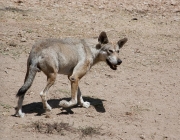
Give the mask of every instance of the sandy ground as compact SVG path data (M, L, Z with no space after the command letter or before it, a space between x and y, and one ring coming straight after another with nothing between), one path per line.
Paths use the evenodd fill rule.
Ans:
M129 140L180 140L180 34L180 2L177 0L164 0L158 1L146 0L113 0L109 1L101 0L92 1L84 0L71 1L65 0L8 0L10 1L1 0L0 3L0 104L0 139L5 140L29 140L42 139L51 140L55 139L72 140L80 139ZM32 45L36 40L44 38L51 38L76 37L80 38L91 37L97 37L101 31L106 31L111 41L116 41L120 38L126 37L129 39L127 44L123 47L120 53L123 64L119 66L117 71L112 71L105 63L100 63L93 67L87 75L81 80L80 84L81 90L85 100L91 102L90 108L75 107L68 110L62 110L58 105L62 99L69 99L70 95L70 84L66 76L59 75L55 84L50 90L48 95L49 103L53 108L50 114L43 113L42 105L39 93L45 87L46 81L46 76L42 73L38 73L31 88L28 91L25 97L23 110L27 115L23 118L14 117L17 100L15 96L19 88L22 86L25 75L27 58Z

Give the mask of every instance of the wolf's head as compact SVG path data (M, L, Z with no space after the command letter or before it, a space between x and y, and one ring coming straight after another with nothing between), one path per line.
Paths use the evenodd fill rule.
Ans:
M110 42L109 41L107 36L105 32L101 32L98 39L99 43L100 44L97 44L96 48L99 49L100 49L99 58L101 61L105 61L110 67L111 69L115 70L117 69L117 65L120 65L122 62L120 58L119 57L119 51L122 47L127 41L129 39L125 38L120 40L115 44L114 44Z

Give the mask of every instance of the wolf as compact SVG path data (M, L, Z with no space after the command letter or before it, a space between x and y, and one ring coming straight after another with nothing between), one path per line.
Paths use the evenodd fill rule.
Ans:
M27 70L23 86L19 90L16 95L18 98L18 103L15 115L20 117L24 117L25 113L22 112L22 106L24 98L26 92L31 86L35 77L36 73L42 71L47 77L47 83L44 89L40 93L44 109L49 112L52 109L50 105L48 104L46 94L48 93L49 89L54 83L58 74L62 74L67 75L71 83L71 100L69 101L64 100L60 101L59 106L66 108L71 107L78 104L86 108L90 106L89 102L83 100L78 84L81 78L90 70L92 66L102 61L106 63L112 70L117 70L117 66L121 64L122 60L119 57L119 51L122 47L127 41L129 39L125 38L121 39L115 43L109 42L106 32L102 31L98 38L80 39L75 38L53 39L48 39L42 40L36 43L32 48L27 61Z

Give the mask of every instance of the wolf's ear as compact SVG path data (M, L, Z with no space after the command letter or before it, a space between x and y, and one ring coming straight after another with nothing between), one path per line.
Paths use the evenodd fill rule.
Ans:
M102 31L104 32L101 32L98 39L99 43L103 44L107 44L109 42L107 37L106 32Z
M126 38L119 40L117 44L118 44L119 48L119 49L123 47L122 46L129 40Z

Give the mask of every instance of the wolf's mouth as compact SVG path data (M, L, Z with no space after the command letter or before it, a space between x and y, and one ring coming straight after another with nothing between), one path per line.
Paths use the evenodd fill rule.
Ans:
M109 65L111 69L116 70L117 70L117 65L112 64L107 58L106 61L108 65Z

